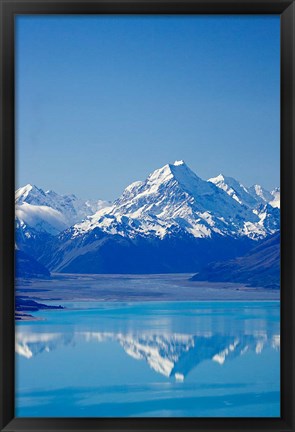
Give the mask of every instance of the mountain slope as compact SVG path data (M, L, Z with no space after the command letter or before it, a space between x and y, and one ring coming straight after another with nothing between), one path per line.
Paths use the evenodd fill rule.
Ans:
M31 256L20 250L16 249L15 252L15 259L16 263L15 268L15 277L22 278L38 278L49 277L50 273L46 267L36 260Z
M249 193L248 189L232 177L225 176L221 174L216 177L208 179L208 182L211 182L224 191L235 200L239 203L247 206L248 207L252 208L252 209L256 207L258 203L262 203L256 197Z
M222 282L237 282L257 287L280 288L280 234L276 233L263 241L257 246L244 255L235 259L224 262L216 262L208 265L192 278L192 280Z

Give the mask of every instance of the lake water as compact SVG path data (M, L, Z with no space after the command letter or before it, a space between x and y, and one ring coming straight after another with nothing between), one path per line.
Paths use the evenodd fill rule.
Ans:
M17 323L16 346L16 417L137 417L188 417L280 417L280 314L279 301L225 301L161 302L91 302L64 302L65 310L41 311L33 315L43 320Z

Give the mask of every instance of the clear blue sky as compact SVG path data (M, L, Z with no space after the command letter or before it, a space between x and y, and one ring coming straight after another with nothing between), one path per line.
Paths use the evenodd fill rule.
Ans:
M236 178L246 185L258 183L269 189L279 185L280 83L279 59L280 51L279 16L182 16L76 16L23 16L17 18L16 47L17 73L16 77L17 103L16 127L17 149L17 186L32 183L45 189L52 189L60 193L74 193L79 197L115 199L130 182L143 179L153 170L169 162L182 158L201 177L205 179L223 173Z

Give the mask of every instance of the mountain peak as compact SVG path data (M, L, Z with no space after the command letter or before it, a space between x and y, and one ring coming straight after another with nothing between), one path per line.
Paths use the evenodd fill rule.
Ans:
M18 193L22 195L26 193L29 193L31 190L36 189L36 186L29 183L24 186L17 189L16 193Z
M258 184L254 184L252 187L254 191L258 194L258 193L262 192L262 186Z
M226 178L221 172L220 174L215 177L209 178L208 181L209 182L216 184L222 182L224 182Z
M264 202L268 202L272 200L273 198L273 197L270 192L265 189L260 185L259 184L255 184L249 188L249 192L253 195L260 199L260 200Z
M237 180L232 177L224 175L225 174L221 173L215 177L209 178L208 181L209 182L216 184L216 185L221 183L224 182L225 182L230 185L235 184L240 184Z
M177 160L172 164L175 166L177 166L186 165L184 161L185 160Z
M15 193L15 202L23 201L31 194L35 194L33 195L39 194L44 195L44 191L31 184L28 184L24 186L19 188Z
M176 161L172 164L169 163L151 173L148 178L147 181L149 185L153 184L157 185L169 182L171 180L175 180L183 186L187 187L193 184L202 182L203 183L207 183L202 180L187 166L183 160L178 160L180 161Z

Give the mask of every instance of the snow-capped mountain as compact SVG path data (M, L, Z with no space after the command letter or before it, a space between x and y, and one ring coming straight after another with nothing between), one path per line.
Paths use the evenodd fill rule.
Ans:
M245 205L253 209L263 204L268 204L276 208L280 208L280 188L276 188L271 193L259 185L254 185L248 188L235 179L231 177L225 176L221 174L215 177L208 179L208 181L214 183L218 187L226 192L230 196L234 199L241 204Z
M53 191L45 191L29 184L18 189L15 194L16 214L16 218L23 227L26 226L40 232L46 232L52 235L57 234L74 224L81 221L91 214L109 204L103 201L84 201L78 198L74 195L59 195Z
M118 234L124 237L133 238L137 236L159 237L160 238L177 233L184 232L196 238L210 237L214 234L236 236L246 236L252 238L261 238L276 230L265 226L265 209L261 207L260 212L254 211L259 203L247 191L243 186L233 179L227 178L232 186L225 185L225 178L220 176L207 182L198 177L183 161L178 161L173 164L168 164L152 173L145 181L138 181L128 186L119 199L115 201L111 207L105 208L83 222L75 225L72 230L73 237L80 236L96 228L107 234Z
M241 205L245 205L253 209L257 204L259 201L249 193L248 189L239 182L233 178L221 174L216 177L208 179L208 181L214 184L218 187L224 191Z
M151 173L146 180L135 182L126 187L121 196L112 203L80 201L74 195L61 196L51 191L46 192L30 185L16 191L16 241L20 249L37 259L51 271L59 272L90 273L129 273L195 272L210 261L231 259L246 253L252 248L254 243L278 231L280 226L279 190L269 194L269 202L264 201L259 195L250 193L248 189L234 179L220 175L207 181L201 179L182 161L177 161L173 164L167 164Z
M32 268L43 265L39 261L40 254L52 243L55 236L77 222L81 221L91 214L109 203L102 201L84 201L78 198L74 195L68 195L62 196L52 191L45 192L41 189L29 184L18 189L15 193L15 219L16 249L26 256L26 259L17 259L17 275L25 277L35 277L36 273ZM34 266L27 263L35 263ZM47 268L47 263L44 263L45 267ZM49 275L49 270L45 270Z

